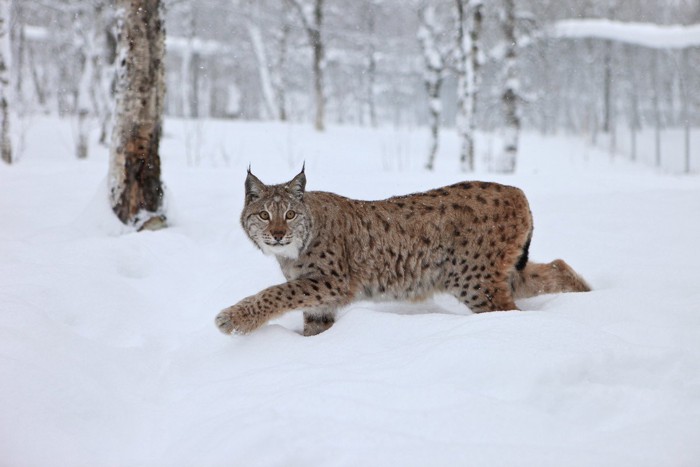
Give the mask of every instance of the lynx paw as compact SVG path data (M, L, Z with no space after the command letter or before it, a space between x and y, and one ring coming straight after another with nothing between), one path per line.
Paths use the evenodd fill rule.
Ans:
M264 324L264 320L258 318L259 315L250 300L246 299L233 306L227 308L221 311L216 317L215 322L220 331L225 334L245 334L250 333Z

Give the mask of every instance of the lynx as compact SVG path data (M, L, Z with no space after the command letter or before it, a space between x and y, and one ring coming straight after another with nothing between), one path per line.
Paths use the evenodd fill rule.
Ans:
M567 263L559 259L545 265L527 261L533 226L528 200L520 189L495 183L464 182L426 192L394 197L381 201L358 201L327 192L305 192L306 178L303 170L287 184L265 185L248 170L245 183L245 202L241 217L242 226L248 236L263 253L276 256L287 282L270 287L220 312L216 319L217 326L224 333L248 333L287 311L302 309L304 317L304 335L315 335L332 327L337 309L357 300L424 300L437 293L450 293L475 312L517 310L514 300L545 293L590 291L590 287Z

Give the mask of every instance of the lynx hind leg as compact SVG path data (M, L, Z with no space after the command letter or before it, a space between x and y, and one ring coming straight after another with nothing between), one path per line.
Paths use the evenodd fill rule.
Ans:
M540 263L528 262L524 268L514 274L512 281L513 294L515 298L526 298L542 294L546 294L566 292L586 292L591 290L590 286L563 260L558 259L548 263Z
M502 252L502 261L488 261L482 256L482 262L474 264L469 270L465 268L460 271L454 270L452 275L457 277L450 282L449 277L446 286L450 293L469 307L472 312L477 313L492 311L501 311L518 310L514 300L513 291L510 281L511 271L515 271L516 264L523 254L523 248L509 247ZM465 259L469 260L468 254Z
M464 275L453 273L452 277L457 276L453 279L449 278L446 282L447 291L468 307L472 312L477 313L493 311L517 310L507 275L493 271L483 272L469 272Z
M303 336L313 336L325 331L333 325L335 321L336 310L328 308L303 311L304 323Z
M480 313L490 311L501 311L518 310L511 291L506 281L501 282L483 283L475 286L472 294L468 296L464 303L475 313Z

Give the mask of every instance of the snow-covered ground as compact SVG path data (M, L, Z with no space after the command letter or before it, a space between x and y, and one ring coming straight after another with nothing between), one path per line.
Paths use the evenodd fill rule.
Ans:
M448 296L423 304L356 304L347 308L329 331L311 338L300 337L301 315L297 311L249 336L222 336L213 324L214 315L222 308L283 279L275 261L253 248L238 224L247 164L266 183L290 179L305 159L309 190L329 190L367 200L426 189L465 179L458 169L456 135L445 132L435 174L421 171L427 140L427 130L332 128L323 136L302 125L168 121L162 151L171 227L157 232L128 233L112 218L105 199L106 151L94 147L89 161L73 160L70 124L37 118L28 129L24 158L15 166L0 168L0 466L456 466L700 466L700 177L658 174L590 148L577 139L524 135L518 175L497 177L481 171L473 177L518 185L529 195L536 225L530 256L543 262L562 256L594 286L594 292L539 297L518 302L523 311L474 315ZM481 148L496 143L482 137ZM199 138L201 150L190 149Z

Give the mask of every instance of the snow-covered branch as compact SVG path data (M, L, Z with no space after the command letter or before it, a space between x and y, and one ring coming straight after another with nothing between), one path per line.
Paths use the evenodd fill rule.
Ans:
M593 38L616 41L656 49L681 49L700 45L700 24L687 26L677 25L661 25L649 23L622 22L603 19L582 19L578 20L564 20L554 23L551 28L551 36L563 38Z
M191 38L168 35L166 38L166 47L168 51L174 52L180 54L188 48L200 55L204 56L209 55L225 54L230 51L231 46L218 41L202 39L196 37L192 39ZM36 42L47 42L51 40L51 34L48 28L40 26L24 25L24 32L26 40Z

